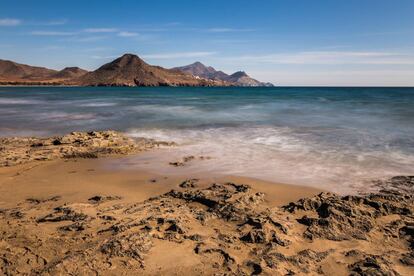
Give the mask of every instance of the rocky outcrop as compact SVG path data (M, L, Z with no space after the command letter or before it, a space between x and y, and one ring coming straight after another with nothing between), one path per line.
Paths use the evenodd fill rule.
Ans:
M372 194L365 196L340 196L328 193L322 193L312 198L303 199L296 203L292 203L284 207L287 211L294 213L300 210L310 212L298 219L298 223L308 226L304 234L308 239L321 238L337 241L355 239L367 240L371 231L378 226L376 223L379 218L392 215L413 216L414 195L410 194L406 194L397 192L385 191L379 194Z
M410 275L414 270L413 262L414 208L413 195L403 192L387 191L361 196L342 196L326 193L294 202L282 207L271 206L266 203L265 195L247 185L231 183L202 184L190 179L177 185L181 188L141 202L123 202L117 195L99 195L87 198L82 202L61 204L62 198L30 200L20 203L15 208L0 210L1 241L0 246L0 270L5 274L27 273L68 274L114 273L121 274L156 274L159 270L152 270L147 265L153 251L162 251L164 256L170 252L162 246L181 248L183 254L197 260L197 264L205 274L250 275L300 275L304 274L347 275ZM30 225L37 227L52 227L45 233L35 231L35 236L22 234L21 228L30 229ZM404 185L409 185L410 178L400 178L400 182L405 179ZM56 250L63 245L67 246L68 250ZM159 263L157 269L171 264Z
M174 143L156 141L151 139L133 139L114 131L95 131L91 132L73 132L67 135L47 138L40 138L30 137L24 138L20 137L0 138L0 167L5 166L10 166L35 161L42 161L63 158L67 159L76 158L97 158L103 156L119 154L127 154L142 151L156 147L163 146L172 146Z

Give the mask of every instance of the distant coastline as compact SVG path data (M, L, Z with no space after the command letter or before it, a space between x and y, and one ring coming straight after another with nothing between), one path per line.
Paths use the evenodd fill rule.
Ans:
M185 66L168 69L158 66L149 65L135 54L126 54L108 63L103 65L96 70L90 72L86 70L76 67L67 67L59 71L42 67L38 67L22 64L7 60L0 60L0 86L120 86L142 87L153 86L206 87L212 86L215 87L224 87L228 86L239 87L272 87L274 84L261 82L252 78L242 71L229 75L221 71L217 71L213 68L198 62Z

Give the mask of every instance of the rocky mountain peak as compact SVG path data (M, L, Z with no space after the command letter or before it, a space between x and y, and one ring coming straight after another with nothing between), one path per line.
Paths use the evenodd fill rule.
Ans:
M235 77L239 78L244 77L249 77L246 72L242 71L238 71L234 73L229 77Z

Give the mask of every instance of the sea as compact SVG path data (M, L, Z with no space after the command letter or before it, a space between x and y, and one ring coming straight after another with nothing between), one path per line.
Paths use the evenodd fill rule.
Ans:
M374 189L373 180L386 179L395 175L414 175L414 88L322 87L227 88L209 87L202 88L177 87L0 87L0 136L46 136L63 134L73 131L84 131L112 129L124 132L133 137L143 137L175 142L179 145L113 161L112 166L118 169L145 169L164 174L171 174L195 172L199 173L247 176L270 181L311 186L340 193L360 192ZM187 166L176 168L168 163L189 155L209 157L204 160L189 162Z

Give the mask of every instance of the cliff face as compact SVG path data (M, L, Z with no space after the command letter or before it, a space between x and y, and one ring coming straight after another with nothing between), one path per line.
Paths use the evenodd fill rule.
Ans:
M96 86L212 86L225 85L224 83L200 78L189 75L177 70L161 68L163 67L149 65L137 56L132 54L126 54L105 65L92 72L86 74L78 79L73 81L81 85Z
M226 82L234 86L248 86L252 87L259 86L274 86L270 83L264 83L252 78L242 71L239 71L229 75L221 71L217 71L217 70L210 66L206 66L200 62L195 62L195 63L188 65L180 67L173 68L173 69L181 71L185 73L204 78L212 80L217 80Z

